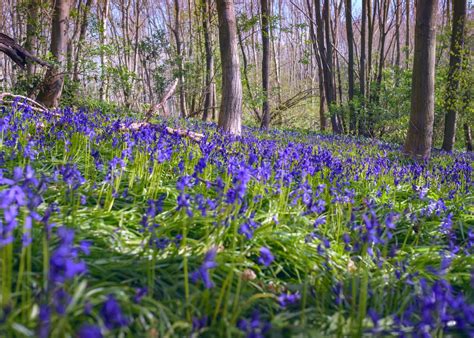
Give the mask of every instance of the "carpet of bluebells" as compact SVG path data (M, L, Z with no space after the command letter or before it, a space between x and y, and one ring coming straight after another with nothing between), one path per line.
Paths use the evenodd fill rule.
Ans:
M472 154L434 154L430 163L412 162L401 155L400 146L380 142L302 132L272 130L265 133L245 127L242 137L218 134L214 125L190 121L161 120L137 130L128 128L134 119L84 110L63 109L43 115L18 102L0 110L0 337L207 337L360 336L474 336L474 200L472 192ZM201 141L165 132L167 126L184 128L205 134Z

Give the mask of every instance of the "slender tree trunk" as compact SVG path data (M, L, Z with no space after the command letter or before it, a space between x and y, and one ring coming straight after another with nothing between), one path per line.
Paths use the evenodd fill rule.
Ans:
M210 21L211 14L209 8L209 4L207 0L201 0L202 11L203 17L203 30L205 47L206 59L206 67L205 96L203 114L203 120L207 121L209 117L209 110L213 109L215 105L214 90L214 58L212 48L212 44L210 28Z
M270 108L269 99L270 83L269 79L270 61L270 30L269 26L270 10L271 0L261 0L261 11L262 45L263 49L262 54L262 87L263 93L262 114L262 118L261 129L268 129L270 125Z
M324 22L323 22L320 3L320 0L315 0L315 9L317 32L317 37L319 48L318 48L321 60L323 71L323 79L325 90L325 95L328 108L331 115L331 122L334 133L339 134L340 130L336 115L331 113L332 107L335 100L332 70L332 46L330 43L329 21L329 2L326 0L324 4L326 13Z
M349 127L350 133L355 134L356 132L356 125L357 121L353 102L354 96L354 51L353 40L354 42L352 23L352 0L345 0L345 11L346 29L348 49L348 88L349 110Z
M64 79L64 71L63 69L66 56L68 39L67 33L70 8L70 0L55 0L54 4L54 9L52 19L51 40L50 51L57 63L57 65L48 69L40 89L37 100L48 107L54 107L58 106L63 87Z
M396 45L396 49L395 62L397 69L400 69L401 64L400 43L400 36L401 16L401 0L396 0L395 4L396 8L395 7L396 23L396 29L395 33ZM398 75L397 78L398 80Z
M447 151L452 151L454 146L456 133L456 116L457 106L459 106L459 79L462 62L462 51L464 47L464 36L466 13L466 0L455 0L453 6L453 12L452 29L450 51L450 57L447 89L445 101L446 108L444 135L442 148Z
M463 124L465 136L466 147L466 151L473 151L472 137L471 130L470 126L466 123Z
M75 56L73 74L73 82L79 82L79 62L81 55L83 45L85 40L87 29L88 22L88 18L90 15L90 8L92 4L92 0L87 0L85 6L83 10L83 14L81 23L80 28L80 32L78 41L77 50Z
M310 19L309 27L309 31L312 42L313 50L314 52L318 70L319 99L319 109L320 127L320 131L324 132L327 128L327 122L325 114L325 88L323 70L319 47L323 47L318 44L316 33L314 29L314 12L310 0L306 0L306 3Z
M363 119L359 118L359 123L358 127L360 135L366 135L366 118L365 114L366 94L365 86L366 82L366 71L365 73L366 65L366 37L367 15L367 0L362 0L361 29L361 51L360 58L359 81L360 92L361 106L362 118Z
M436 46L436 17L438 1L434 0L417 0L415 36L415 50L413 66L412 83L411 111L408 132L404 148L404 152L415 158L422 159L429 159L431 152L434 115L435 52Z
M183 55L182 50L182 45L180 29L180 19L181 15L180 6L180 0L174 0L175 22L173 31L175 39L176 44L176 48L178 67L179 92L180 110L180 115L183 119L187 116L186 101L184 83Z
M241 30L240 29L238 23L237 26L237 30L238 40L242 55L243 69L244 83L249 95L253 112L259 123L260 122L261 124L261 117L259 113L257 108L254 107L254 97L250 82L250 78L248 75L248 60L247 55L244 44Z
M100 30L99 34L101 47L100 52L101 76L101 81L99 91L99 96L102 101L106 100L107 96L107 84L106 65L107 61L106 54L104 48L107 41L107 23L109 11L109 0L103 0L103 6L101 10L100 21ZM97 7L100 7L99 2Z
M405 32L405 68L408 69L409 67L410 44L410 0L406 0L405 7L406 5L406 20L405 25L406 23Z
M388 0L381 0L379 12L380 25L380 46L378 66L377 72L376 83L376 87L374 95L374 101L378 102L380 98L381 84L382 84L383 74L385 55L385 48L387 32L386 31L386 23L388 18L388 14L389 4ZM371 136L375 135L374 134L374 121L372 120L369 128Z
M377 1L372 2L372 0L366 0L367 7L368 31L368 39L367 58L368 66L367 64L366 85L366 98L369 102L371 98L371 86L372 76L371 78L372 70L372 53L374 30L374 26L376 7ZM367 121L369 118L367 116ZM371 6L374 5L374 7ZM370 111L369 114L370 116Z
M39 9L38 5L37 0L28 0L27 11L27 15L26 34L25 49L29 51L34 51L36 48L36 42L38 34L39 22L38 23L39 18L38 17ZM27 74L30 78L34 73L35 65L32 63L27 63Z
M222 68L222 97L218 123L218 128L223 131L238 135L241 135L242 99L242 88L240 76L240 67L237 42L237 24L236 20L233 0L216 0L219 23L219 40Z

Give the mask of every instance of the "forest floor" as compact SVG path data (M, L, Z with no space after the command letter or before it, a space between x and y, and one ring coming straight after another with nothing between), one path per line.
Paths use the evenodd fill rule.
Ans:
M0 336L102 337L237 336L323 336L401 335L474 334L474 206L471 155L435 153L430 163L415 163L403 157L399 146L378 141L281 130L266 132L245 128L241 138L215 133L215 125L192 121L163 120L135 130L126 127L135 121L83 110L62 109L59 116L34 113L30 108L15 107L0 110L0 235L1 285ZM168 133L165 127L186 128L205 135L201 141Z

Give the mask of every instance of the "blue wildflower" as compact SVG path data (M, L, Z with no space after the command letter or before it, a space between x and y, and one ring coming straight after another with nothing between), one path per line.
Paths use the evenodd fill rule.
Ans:
M262 247L260 250L260 256L258 260L259 264L263 265L267 267L271 265L271 264L274 260L274 257L269 249L265 247Z

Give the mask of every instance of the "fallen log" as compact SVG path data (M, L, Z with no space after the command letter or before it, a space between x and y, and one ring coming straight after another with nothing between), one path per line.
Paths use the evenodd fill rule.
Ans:
M183 137L187 137L194 141L199 143L204 137L203 134L184 129L177 129L169 127L166 127L165 130L167 134L173 135L177 135ZM127 126L122 124L119 129L121 131L136 131L142 128L147 127L158 127L158 125L147 122L134 122Z
M164 116L167 116L167 112L165 106L166 102L172 97L176 89L178 83L178 79L176 79L171 86L168 87L163 97L160 102L150 107L151 108L147 111L145 120L148 121L152 118L155 113L161 108L162 108L164 112Z
M46 107L40 103L28 97L21 95L14 94L6 92L2 93L0 93L0 105L9 105L13 104L15 99L20 99L27 102L28 103L26 105L25 103L21 101L17 101L17 104L23 106L21 107L26 107L27 105L28 104L31 109L38 112L44 113L48 112L52 115L58 117L62 116L60 114L49 111L47 107ZM4 99L6 98L12 98L10 99Z

